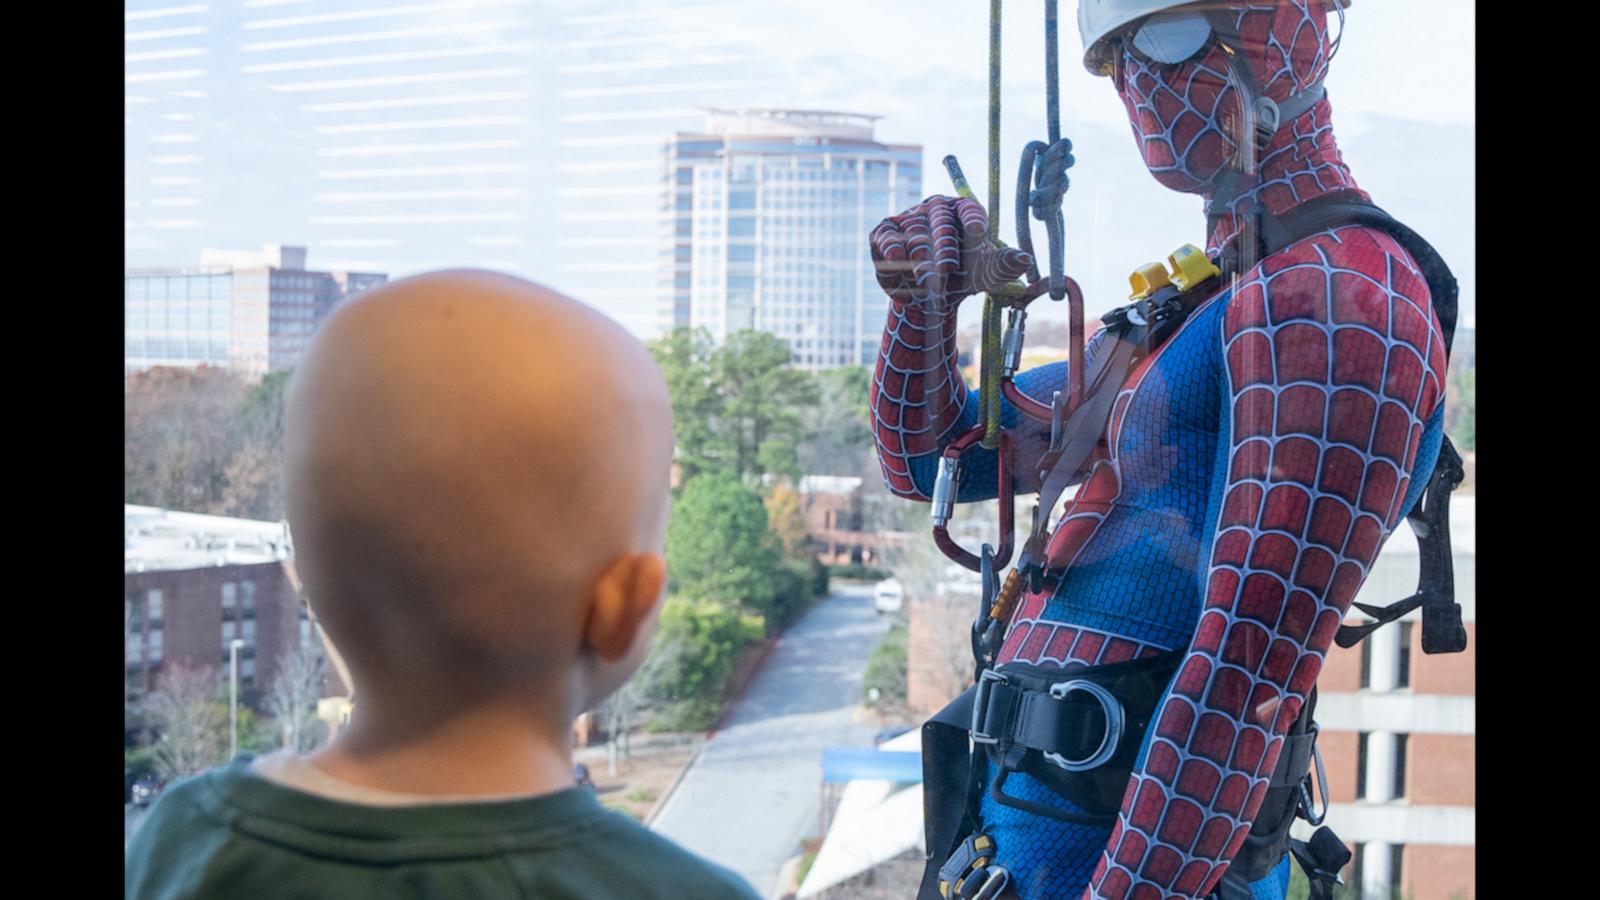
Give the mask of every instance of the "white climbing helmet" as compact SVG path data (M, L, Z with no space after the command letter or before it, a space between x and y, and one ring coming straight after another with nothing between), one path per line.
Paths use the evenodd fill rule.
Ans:
M1185 11L1162 17L1156 14L1194 6L1196 11L1229 4L1215 2L1197 3L1192 0L1078 0L1078 23L1085 50L1084 65L1091 74L1106 76L1111 74L1111 38L1129 24L1146 17L1153 17L1151 22L1135 36L1136 46L1161 61L1179 61L1198 51L1210 34L1210 28L1203 16L1184 15ZM1325 0L1330 9L1348 8L1353 0Z

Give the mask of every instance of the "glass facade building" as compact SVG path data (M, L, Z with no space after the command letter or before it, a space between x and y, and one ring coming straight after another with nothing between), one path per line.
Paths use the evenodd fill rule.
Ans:
M719 341L742 328L769 331L790 346L796 366L813 371L847 365L871 365L889 302L877 286L865 237L879 220L916 203L921 197L921 146L879 143L873 139L873 116L838 112L759 109L709 111L703 133L678 133L663 148L657 292L660 328L704 327Z
M255 377L291 367L318 326L338 302L388 280L385 274L306 271L303 248L269 248L268 255L252 260L249 254L204 254L201 266L165 269L132 269L125 271L125 374L156 366L225 366ZM241 257L231 264L215 261L229 256Z
M125 275L125 373L155 366L225 366L229 364L234 273L229 267L199 267L188 269L129 270Z

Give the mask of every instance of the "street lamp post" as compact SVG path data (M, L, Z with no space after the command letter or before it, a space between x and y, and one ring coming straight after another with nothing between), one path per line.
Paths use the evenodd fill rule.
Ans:
M238 653L244 644L242 639L234 638L230 644L230 666L231 670L230 689L230 710L231 726L230 759L237 757L238 738Z

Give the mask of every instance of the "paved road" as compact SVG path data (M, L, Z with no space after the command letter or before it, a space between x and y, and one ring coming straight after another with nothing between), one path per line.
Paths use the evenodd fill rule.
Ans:
M889 625L890 617L875 614L870 586L842 585L789 628L713 739L707 745L652 824L652 828L693 851L742 874L766 897L774 892L781 863L798 852L800 840L817 829L821 783L821 754L826 745L869 745L877 727L873 720L855 721L853 714L861 696L861 677L872 650Z
M125 804L125 848L143 821L148 811L148 807L139 807L132 804Z

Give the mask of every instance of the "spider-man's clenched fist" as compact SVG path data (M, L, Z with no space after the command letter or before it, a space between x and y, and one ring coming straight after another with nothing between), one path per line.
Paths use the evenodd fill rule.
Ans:
M1025 273L1033 260L1025 251L999 247L986 240L987 216L981 204L971 199L934 196L898 215L883 220L871 233L871 249L878 282L898 306L909 303L926 309L952 310L960 300L971 294L993 290Z

